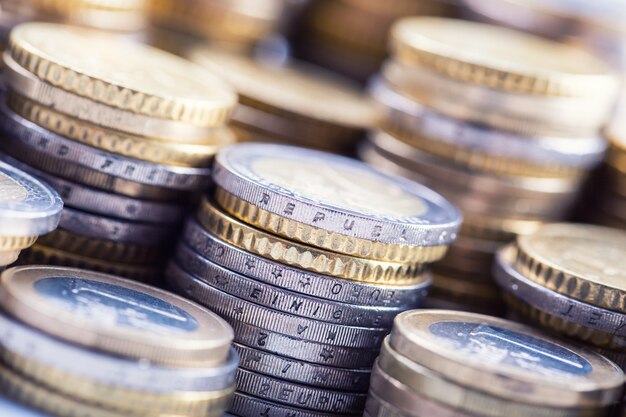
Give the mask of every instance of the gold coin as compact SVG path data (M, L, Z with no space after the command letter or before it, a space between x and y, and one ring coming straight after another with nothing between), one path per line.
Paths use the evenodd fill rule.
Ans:
M626 313L626 258L623 253L626 246L626 232L620 230L588 225L574 224L552 224L543 226L530 235L520 236L517 241L518 254L513 265L517 271L533 281L554 291L592 305Z
M0 355L6 367L26 377L41 387L65 396L74 398L82 402L130 416L144 416L168 414L192 417L204 417L208 415L220 416L228 408L235 387L218 391L173 392L159 393L131 390L117 386L105 384L73 375L33 361L26 357L14 354L5 350L0 350Z
M330 74L303 65L295 66L284 66L268 65L239 55L205 47L194 50L191 54L191 59L218 74L231 83L239 93L241 102L248 106L257 107L261 104L263 110L274 113L300 117L322 123L355 129L365 129L375 125L378 120L377 110L370 98L363 96L356 85Z
M37 239L37 236L26 236L28 237L20 236L0 236L0 251L13 251L25 249L33 245ZM0 182L3 180L0 178ZM0 190L2 187L0 184Z
M20 250L12 251L0 251L0 267L6 266L12 264L17 261L20 255Z
M268 212L229 193L218 186L215 191L215 201L229 214L246 223L285 238L342 254L381 261L413 264L418 263L430 263L440 259L446 254L447 246L417 246L381 243L330 232L324 229L311 226Z
M350 280L391 285L411 285L423 282L430 278L422 264L407 264L377 261L340 254L294 242L271 234L255 228L227 215L205 198L198 214L198 221L212 234L236 247L272 260L299 268Z
M607 65L584 50L501 27L450 19L421 17L402 19L393 26L391 32L391 46L394 57L402 62L427 68L457 80L515 93L549 96L576 96L603 97L610 102L618 87L618 82Z
M592 352L545 336L532 328L509 321L488 316L461 312L434 310L414 310L402 313L396 317L389 341L392 348L401 355L428 368L448 380L469 389L478 390L501 399L546 407L563 408L600 408L610 406L621 394L624 374L618 367L603 357Z
M198 126L209 127L220 125L226 122L236 102L236 95L225 83L207 71L193 64L174 56L149 47L124 41L98 32L66 26L38 23L31 23L18 26L11 32L9 53L16 63L46 82L82 97L116 108L159 119L180 121Z
M154 140L144 137L137 136L102 127L67 116L52 109L14 94L10 94L8 101L12 109L21 116L46 129L73 140L91 146L113 153L137 159L166 165L200 167L208 166L213 157L219 149L235 142L235 137L228 128L215 128L208 132L205 143L198 143L188 144Z
M225 363L233 337L232 328L217 315L183 298L147 285L109 275L79 269L41 266L23 266L9 269L2 273L0 299L4 309L19 320L35 328L66 341L109 353L175 366L210 366Z

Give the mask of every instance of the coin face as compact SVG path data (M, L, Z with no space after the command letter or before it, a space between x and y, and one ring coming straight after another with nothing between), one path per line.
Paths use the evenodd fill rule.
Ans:
M45 234L55 229L58 224L63 206L62 200L54 190L33 177L10 165L0 161L0 229L3 235L10 236L27 236Z
M108 275L67 268L45 267L18 267L5 271L2 276L0 296L6 309L18 319L57 337L76 343L112 352L158 361L219 363L226 359L233 335L231 327L215 314L193 303L163 291L141 284Z
M555 224L540 227L534 234L518 237L519 248L532 258L566 274L573 275L587 281L626 291L626 259L624 252L626 245L626 233L620 230L588 225L572 224Z

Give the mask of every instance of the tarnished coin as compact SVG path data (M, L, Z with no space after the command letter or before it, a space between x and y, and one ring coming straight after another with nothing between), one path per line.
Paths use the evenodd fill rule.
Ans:
M434 310L415 310L400 314L395 321L395 326L390 337L390 345L398 353L416 362L427 364L428 368L451 381L468 388L479 390L504 399L550 407L579 408L602 407L612 404L621 394L623 374L618 367L606 359L590 351L549 339L532 329L510 321L469 313Z
M112 276L77 269L39 266L23 266L9 269L1 274L0 299L5 310L21 321L64 340L100 350L171 365L207 365L223 363L226 359L233 336L231 327L215 314L187 300L158 289Z
M226 191L307 231L308 239L304 238L305 233L290 237L304 239L312 244L319 242L331 242L333 251L344 245L333 244L335 239L347 242L347 246L358 246L361 241L379 242L400 247L411 246L436 246L449 244L454 240L461 221L460 213L440 195L416 183L380 173L362 163L346 158L321 152L286 146L257 144L242 144L227 148L217 155L213 175L215 182Z
M626 312L626 258L625 254L626 242L626 232L597 226L574 224L553 224L543 226L527 236L520 236L517 241L518 251L514 264L515 269L531 280L552 290L586 303L616 311Z
M19 25L11 32L9 49L11 57L20 65L46 82L78 95L109 106L156 118L180 121L199 126L215 126L225 122L236 102L236 96L229 86L211 73L185 60L141 44L127 42L114 37L104 35L100 32L60 25L37 23ZM144 68L151 68L147 73Z
M608 102L612 100L617 90L617 81L607 64L584 50L508 29L490 25L442 18L419 17L402 19L394 25L391 31L391 46L394 57L400 61L431 69L457 80L516 93L550 96L572 96L605 97Z
M31 176L5 163L0 161L0 233L4 236L33 236L45 234L55 229L59 223L63 204L61 198L52 188Z

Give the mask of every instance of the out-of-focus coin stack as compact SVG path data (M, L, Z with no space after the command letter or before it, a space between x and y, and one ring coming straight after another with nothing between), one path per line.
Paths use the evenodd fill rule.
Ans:
M603 357L589 350L547 338L533 329L513 322L477 314L439 310L422 310L403 313L396 317L391 335L386 339L374 369L366 410L365 417L420 417L433 416L478 417L526 416L541 417L606 416L610 408L621 396L624 374L618 367Z
M0 304L3 310L0 315L0 392L8 398L56 417L84 416L119 417L171 416L178 415L189 417L221 417L231 403L239 354L232 348L233 329L218 316L202 307L175 295L138 283L107 275L76 269L40 266L26 266L8 269L2 274L0 288Z
M156 46L174 53L185 56L189 47L195 44L208 42L218 44L223 47L240 51L250 51L255 44L272 34L279 23L285 4L286 0L162 0L150 0L152 26L150 30L150 42Z
M225 83L207 71L172 55L87 30L58 25L33 23L20 26L12 31L10 49L4 54L9 93L0 105L0 127L4 136L0 143L3 159L44 180L57 190L66 203L59 229L40 241L20 260L24 263L51 264L80 267L142 280L157 280L178 232L187 202L193 193L205 189L210 180L209 163L217 149L234 141L233 134L223 126L236 102L236 95Z
M362 138L365 130L377 124L377 112L372 100L360 92L359 87L351 82L311 66L292 64L288 66L279 66L213 48L200 47L190 54L190 59L206 67L228 81L239 92L239 103L232 117L231 125L240 141L256 141L291 144L340 153L354 152L355 145Z
M588 192L589 200L581 201L581 215L595 223L607 226L626 230L626 125L621 121L616 121L605 131L609 141L609 148L605 159L605 163L592 183Z
M545 221L554 221L568 215L589 170L601 160L607 144L597 133L609 116L618 82L605 65L586 52L507 29L475 23L436 18L409 18L400 21L393 27L391 36L392 60L385 63L380 78L371 86L372 93L386 113L381 129L372 133L360 152L362 159L379 168L414 179L440 192L463 211L464 221L460 235L444 260L436 265L430 306L496 314L502 310L502 303L490 273L493 255L501 244L513 240L517 234L529 233Z
M60 220L63 203L56 191L28 174L0 161L0 270L16 261L21 251L32 246L40 235L44 235L56 229Z
M387 42L389 30L393 22L402 17L418 15L450 16L456 13L452 2L436 0L422 0L418 1L408 0L379 1L373 0L318 0L310 2L304 12L303 21L295 33L295 55L301 58L363 82L376 72L387 55Z
M510 308L519 318L536 324L556 333L578 339L592 346L626 370L626 302L626 231L582 224L553 224L540 227L534 234L519 237L516 243L508 245L498 252L494 268L496 280L502 288Z
M362 414L372 364L396 314L420 304L431 281L425 265L442 257L447 247L454 239L461 220L458 211L439 195L418 184L382 174L357 161L321 152L279 145L240 144L221 151L216 158L213 174L216 190L214 196L205 199L195 219L189 219L175 258L166 275L172 287L194 300L213 309L234 327L236 346L242 358L232 413L239 416L260 415L333 416Z

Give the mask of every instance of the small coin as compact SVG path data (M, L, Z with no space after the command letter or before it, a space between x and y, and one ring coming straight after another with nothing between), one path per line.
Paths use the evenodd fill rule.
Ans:
M0 298L5 309L18 319L32 326L62 339L96 349L166 364L198 364L209 365L222 363L226 360L233 335L231 327L215 314L182 298L148 286L108 275L70 268L34 266L12 268L2 272Z
M476 314L435 310L415 310L398 315L390 339L390 346L400 354L416 362L425 364L433 371L465 387L483 391L500 398L549 407L575 408L608 407L620 394L623 374L614 364L592 352L553 340L548 339L528 327L504 320Z
M6 163L0 161L0 229L3 236L22 237L28 237L45 234L55 229L60 219L63 203L60 197L53 189L31 176Z
M216 158L213 174L213 178L217 185L239 198L276 215L287 218L314 232L321 230L332 236L342 236L346 239L355 238L395 245L430 246L446 245L453 241L461 220L459 212L442 197L430 190L415 183L384 175L359 162L345 158L316 151L277 145L253 144L241 144L224 149Z

